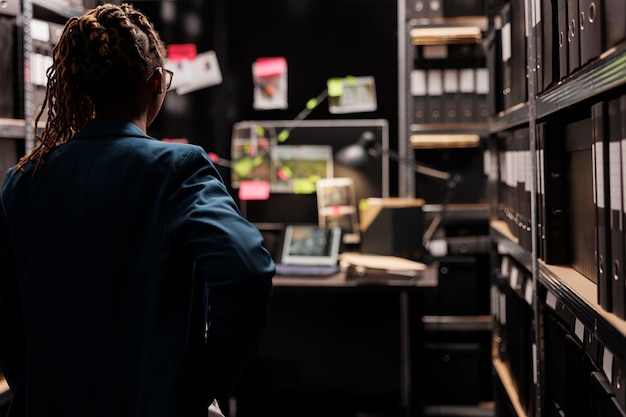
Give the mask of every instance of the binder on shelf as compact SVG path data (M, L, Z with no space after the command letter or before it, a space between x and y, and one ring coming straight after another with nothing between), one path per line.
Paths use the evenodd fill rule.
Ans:
M426 124L426 99L427 89L426 70L418 70L416 69L411 71L410 76L410 89L413 100L413 123L418 124Z
M424 19L428 18L427 8L426 4L428 0L406 0L405 3L406 19Z
M502 58L501 33L500 29L492 28L484 39L486 50L486 62L489 75L489 90L487 108L489 115L496 115L503 109L502 104Z
M568 63L569 73L572 73L580 67L580 30L579 25L580 19L578 3L578 0L567 0L567 16L568 22L567 26L568 34L567 38L568 44L568 53L569 61Z
M474 113L475 115L475 99L476 95L475 84L475 70L472 68L463 68L459 70L460 114L459 122L464 123L473 123L475 120Z
M615 397L609 379L600 371L593 371L591 374L591 393L590 391L591 409L599 416L614 416L611 411L613 407L611 399Z
M500 54L502 66L502 97L503 111L513 106L514 104L511 93L512 91L513 78L512 69L512 34L511 7L510 3L505 3L501 10L501 18L502 26L500 31L501 35L501 52Z
M535 68L537 76L535 78L535 89L534 93L537 94L543 91L544 87L543 83L544 81L542 73L543 61L543 40L542 13L541 4L542 0L533 0L535 9L531 20L532 22L532 27L531 29L533 33L535 45Z
M626 20L626 3L622 0L604 0L604 9L606 12L604 16L604 33L606 45L606 48L610 48L626 38L626 26L624 23Z
M528 181L531 177L529 172L530 168L529 163L530 143L529 128L519 128L514 131L516 151L516 162L517 192L516 197L517 203L516 205L518 213L517 218L517 226L520 246L527 251L532 251L530 231L531 229L530 200L530 185Z
M612 366L612 379L611 379L616 401L622 409L626 409L626 365L622 359L614 355Z
M556 8L556 3L552 0L541 0L541 14L542 16L540 25L542 34L542 52L541 69L540 74L543 78L543 88L545 89L558 80L559 76L559 46L558 26Z
M599 56L604 50L604 41L603 26L604 18L603 1L599 0L579 0L580 22L580 63L583 65ZM626 14L624 20L626 22Z
M527 51L527 35L525 6L526 0L512 0L511 5L511 21L512 25L511 44L513 55L511 59L512 73L512 91L511 95L512 105L526 102L528 97L527 71L529 70L527 63L527 54L518 51Z
M459 123L459 108L458 104L459 100L459 77L457 69L445 69L443 72L443 106L444 110L443 121L445 123Z
M542 160L543 164L541 176L543 180L542 217L543 225L543 244L544 248L543 259L547 264L558 264L562 265L570 263L569 244L571 238L570 231L568 183L567 162L565 155L566 149L564 132L555 124L542 123L538 125L542 144L543 154Z
M569 200L568 209L569 225L568 229L571 233L571 238L568 242L571 249L569 265L593 282L597 284L597 260L595 251L590 249L590 244L596 241L596 209L594 205L594 177L592 144L593 130L591 116L565 125L566 153L568 168L567 172ZM546 160L553 159L546 155Z
M490 91L490 76L487 68L476 68L476 83L475 88L476 92L475 101L476 99L475 121L485 124L490 113L489 111L488 98Z
M441 69L429 69L427 72L427 123L432 124L437 124L442 123L442 112L443 90L443 74Z
M605 119L607 112L606 102L600 102L592 105L592 120L593 130L592 139L594 199L596 226L596 258L598 293L598 304L607 311L612 311L612 300L609 265L610 253L610 236L608 232L609 217L608 208L609 185L607 180L608 174L608 144L606 139L607 133Z
M559 78L562 79L569 74L569 61L568 38L568 27L567 0L557 0L557 18L558 36L559 58Z
M537 223L536 230L537 252L536 257L545 261L545 222L544 218L545 214L545 191L544 166L544 148L546 124L547 123L543 122L537 124L535 128L536 132L535 137L536 147L535 145L536 177L536 188L535 186L536 196L535 201L537 205Z
M626 109L621 110L621 99L615 99L608 102L608 107L609 185L609 212L610 249L611 260L609 269L611 280L611 304L613 313L621 318L626 318L626 289L624 277L624 231L623 185L624 187L622 169L624 165L622 161L622 125L621 118Z

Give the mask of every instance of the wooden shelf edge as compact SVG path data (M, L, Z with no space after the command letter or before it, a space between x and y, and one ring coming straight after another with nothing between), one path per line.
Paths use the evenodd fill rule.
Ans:
M499 379L504 387L509 399L514 408L516 412L518 417L527 417L527 415L521 404L517 391L514 385L508 369L505 363L498 358L493 358L492 361L493 368L494 368Z

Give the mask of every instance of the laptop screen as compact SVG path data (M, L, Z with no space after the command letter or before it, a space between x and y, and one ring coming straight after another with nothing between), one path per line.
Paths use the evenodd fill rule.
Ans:
M326 228L315 225L288 225L285 230L282 250L281 263L285 264L300 265L333 265L337 263L338 256L341 238L341 228L337 227L331 228Z

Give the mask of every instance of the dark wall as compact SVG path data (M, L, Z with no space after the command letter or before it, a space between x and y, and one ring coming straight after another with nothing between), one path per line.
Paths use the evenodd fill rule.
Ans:
M215 49L224 80L222 84L181 96L173 92L167 97L163 110L149 131L155 137L184 137L210 151L226 158L230 156L230 139L232 123L242 120L288 120L296 117L305 107L306 102L324 91L328 78L351 76L375 76L378 110L374 112L339 115L330 114L326 102L317 107L307 118L312 119L324 119L383 118L389 121L391 147L397 149L397 0L227 0L205 1L200 0L156 1L134 1L133 3L151 17L166 43L196 43L199 53ZM258 111L253 109L251 65L258 57L285 56L288 66L288 109ZM167 10L174 10L174 18L168 18ZM396 181L394 177L391 188L393 194ZM230 177L226 169L221 172Z

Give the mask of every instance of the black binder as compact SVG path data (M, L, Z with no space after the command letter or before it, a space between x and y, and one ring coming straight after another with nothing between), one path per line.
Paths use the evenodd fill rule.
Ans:
M428 12L426 4L428 2L425 0L406 0L405 3L406 20L415 19L424 19L428 17Z
M535 2L535 6L539 10L535 10L534 17L532 20L532 28L535 44L535 68L537 76L535 78L535 94L541 93L544 89L543 81L544 82L542 71L543 71L543 34L542 19L543 17L541 8L539 4L541 0Z
M475 85L475 70L472 68L462 68L459 71L460 112L459 119L459 123L473 123L475 120L476 94Z
M443 118L444 123L459 123L459 78L457 69L445 69L443 72L443 107L444 111Z
M432 124L437 124L442 123L443 117L442 115L443 111L443 77L442 70L438 69L429 69L427 72L427 111L426 122Z
M426 124L426 97L427 89L426 70L411 70L411 84L410 88L413 99L413 115L412 122L415 124Z
M570 242L571 252L569 265L593 282L597 284L597 263L594 251L589 248L596 240L596 209L594 205L594 191L593 180L594 176L592 150L592 142L593 132L591 117L565 124L566 148L568 163L569 205L568 203L569 229L571 236ZM546 160L553 158L546 156Z
M541 9L541 13L542 17L541 21L542 43L542 67L540 73L543 78L543 89L547 88L559 78L559 67L558 26L555 0L542 0Z
M580 67L580 26L579 28L580 20L578 6L578 0L567 0L567 14L568 22L567 26L568 34L567 38L568 42L569 69L569 73L572 73Z
M611 261L610 265L612 309L613 313L622 318L626 318L626 290L624 276L624 220L622 170L622 150L621 146L622 132L621 116L626 112L626 108L621 109L621 99L615 99L608 102L608 108L609 184L610 193L609 198L609 220L611 244Z
M580 62L583 65L599 56L604 50L604 40L603 25L604 19L603 0L579 0L580 24Z
M495 115L503 110L502 101L502 64L501 30L493 28L487 34L484 41L486 46L486 64L490 74L489 81L489 90L487 106L489 115Z
M557 14L558 36L559 58L559 74L560 80L569 74L569 62L568 39L568 25L567 4L567 0L557 0Z
M608 208L609 185L607 180L608 176L608 150L607 131L605 121L607 110L606 102L599 102L592 106L593 143L594 179L594 202L596 210L596 255L598 294L598 304L607 311L612 311L612 302L609 265L610 253L610 236L608 232L609 217Z
M502 64L502 108L505 110L511 107L515 104L512 98L512 86L513 82L512 65L512 31L513 31L511 19L511 6L509 2L503 5L501 12L502 27L500 31L501 37L501 51L500 55Z
M604 9L606 12L604 18L604 33L606 44L606 48L609 48L626 38L626 26L624 22L626 21L626 3L622 0L604 0Z
M512 56L511 60L512 72L512 95L511 99L513 105L526 102L528 97L527 78L528 67L527 64L527 45L525 11L525 0L512 0L511 14L512 32L511 36Z
M564 132L555 124L542 124L540 128L544 153L543 160L543 170L542 174L544 182L543 212L541 216L544 223L544 261L549 264L568 264L570 260L569 251L570 234L569 219L569 206L567 164Z
M537 225L536 230L537 252L537 257L540 259L545 260L545 222L544 218L545 214L545 195L544 162L544 147L546 123L542 122L537 124L535 128L536 132L535 137L536 147L536 188L535 186L536 195L535 202L537 206Z

